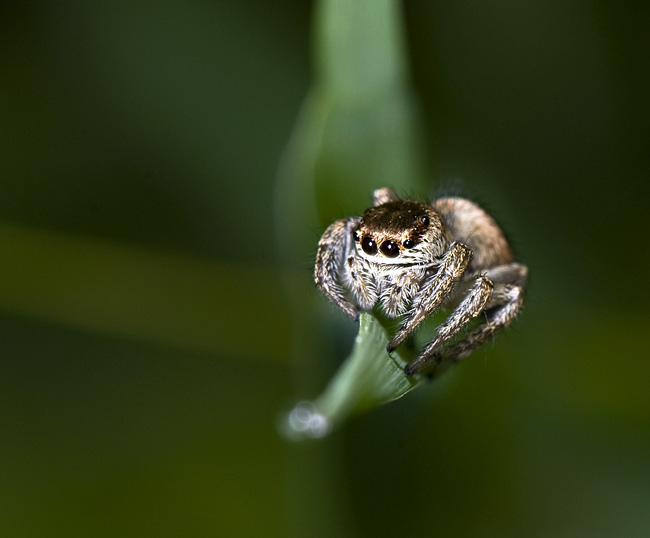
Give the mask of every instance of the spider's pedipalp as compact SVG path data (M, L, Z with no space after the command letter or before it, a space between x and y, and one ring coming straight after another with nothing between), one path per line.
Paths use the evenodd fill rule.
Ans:
M411 303L414 296L420 289L421 283L425 276L426 270L417 271L412 268L404 269L393 278L389 286L385 286L381 293L380 300L382 307L389 318L393 319L405 313Z

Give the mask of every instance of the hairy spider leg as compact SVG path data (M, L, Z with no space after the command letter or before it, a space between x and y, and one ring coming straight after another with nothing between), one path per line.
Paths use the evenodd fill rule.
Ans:
M437 356L436 362L449 361L458 361L470 355L473 350L491 338L499 331L509 326L521 308L523 300L523 290L521 286L500 283L495 285L492 301L488 304L488 309L486 315L486 321L481 325L473 330L461 341L441 350ZM490 308L490 304L494 302L499 302L500 306Z
M327 228L321 238L316 258L314 278L316 284L323 294L351 318L357 321L359 314L359 309L347 298L344 290L340 283L340 271L345 259L352 248L351 241L352 231L358 223L358 218L337 220Z
M485 306L486 310L486 318L484 323L475 329L459 342L435 353L437 363L443 360L458 361L468 356L471 352L493 336L499 331L507 327L518 314L523 302L523 289L526 284L528 269L525 265L515 262L490 268L483 274L494 283L494 290L489 300Z
M405 319L401 328L387 346L387 350L390 354L414 331L421 322L441 306L450 296L456 283L461 279L472 257L472 251L460 242L454 242L442 261L439 270L432 279L426 282L413 301L414 308L409 316Z
M459 331L465 327L484 310L493 293L494 285L492 281L484 275L480 275L475 280L468 293L458 306L438 329L436 336L420 353L417 358L406 365L405 370L406 375L412 375L426 370L438 362L440 358L436 353L439 348L451 340Z
M516 285L524 288L527 282L528 270L527 266L517 262L513 262L496 266L481 272L496 283Z

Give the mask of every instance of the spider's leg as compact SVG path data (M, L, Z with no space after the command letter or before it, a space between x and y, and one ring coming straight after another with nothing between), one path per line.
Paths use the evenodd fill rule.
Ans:
M528 272L528 267L517 262L512 262L510 263L494 267L484 271L484 274L496 284L499 283L516 285L523 288L526 284Z
M404 321L401 328L387 346L387 352L391 352L399 346L417 327L423 320L429 316L445 302L451 294L457 281L461 278L471 259L472 253L470 249L461 243L454 242L443 259L436 275L425 284L413 301L414 308L410 314Z
M458 361L468 356L476 348L491 338L494 334L508 326L517 315L521 308L523 300L523 287L516 285L498 283L500 284L495 284L493 295L487 306L488 310L485 322L473 330L462 340L444 349L436 355L437 361Z
M314 277L316 284L322 293L345 313L354 320L358 319L359 312L357 306L346 297L345 291L340 283L341 273L344 261L350 251L352 229L358 224L358 218L351 218L339 220L330 225L325 231L319 242L318 250L316 258Z
M411 375L427 370L432 364L436 364L440 358L435 354L439 348L449 341L474 318L484 310L493 293L494 285L491 280L484 275L480 275L475 280L470 290L458 306L438 329L436 336L420 353L417 358L406 365L405 370L406 375Z
M373 191L373 204L375 207L387 202L400 200L399 198L393 189L385 187Z
M426 355L434 354L426 359L426 366L445 361L456 361L467 357L472 351L492 337L496 333L509 325L519 312L523 299L523 288L526 282L528 270L525 265L514 262L489 269L482 275L494 283L494 289L489 299L482 308L487 311L485 321L458 342L440 350L442 342L435 345L438 337L427 347L413 363L419 361ZM441 329L460 311L476 289L476 284L463 301L446 322ZM406 366L407 371L412 364ZM417 371L427 369L423 367Z

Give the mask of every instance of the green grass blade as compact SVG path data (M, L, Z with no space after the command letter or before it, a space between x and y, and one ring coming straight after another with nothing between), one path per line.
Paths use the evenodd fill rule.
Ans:
M373 314L363 313L360 318L360 326L353 350L324 391L314 402L303 402L297 405L288 416L283 432L291 439L316 438L324 436L347 418L377 406L398 399L417 386L422 380L422 376L406 377L403 371L404 366L413 358L409 350L397 351L390 355L386 352L389 332Z
M325 358L321 355L319 339L333 336L320 334L323 322L313 301L320 299L312 283L306 280L296 280L294 271L314 255L319 233L335 219L361 213L369 205L373 189L389 186L404 194L424 191L425 167L417 111L409 83L400 4L393 0L323 0L317 5L315 25L315 82L307 97L281 165L276 197L276 223L286 274L286 287L293 313L293 352L300 391L314 384ZM314 402L297 407L281 429L292 438L317 437L339 424L347 417L400 397L417 385L419 380L406 377L402 370L408 359L399 350L391 358L385 350L390 329L371 314L363 314L354 349L322 396ZM300 416L308 423L300 425Z

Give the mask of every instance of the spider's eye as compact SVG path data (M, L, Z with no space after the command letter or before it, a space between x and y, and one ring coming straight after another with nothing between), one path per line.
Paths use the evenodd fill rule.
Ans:
M413 240L409 239L407 239L403 241L402 244L403 247L408 249L413 248L415 244Z
M424 226L428 226L430 222L430 220L428 216L424 215L425 216L420 217L420 221Z
M399 247L394 241L388 240L382 243L380 248L383 254L389 257L393 258L399 256Z
M378 249L376 242L369 236L365 236L361 242L361 246L365 253L372 255L376 254Z
M353 234L353 239L357 242L359 241L360 237L358 231L354 231Z

